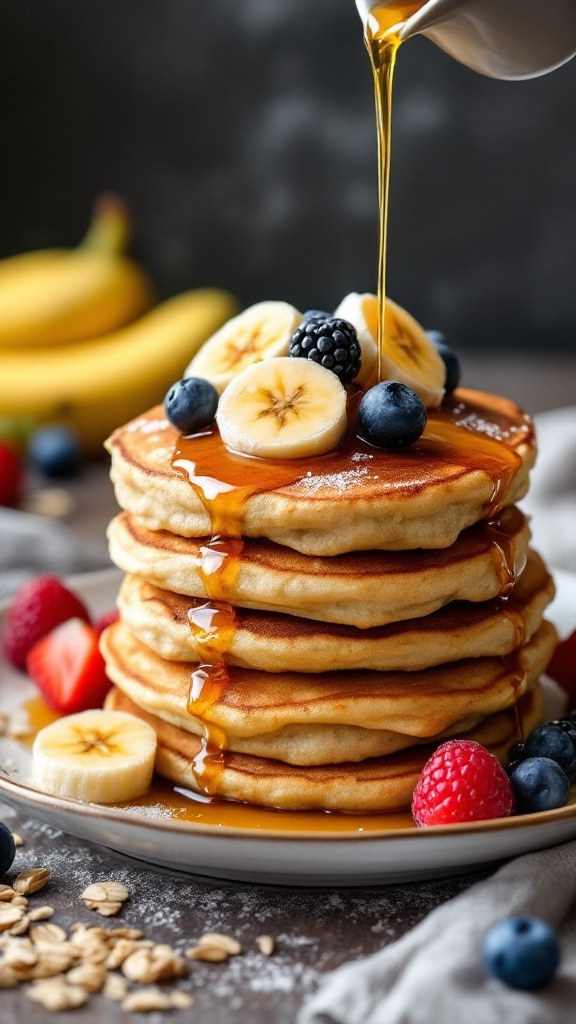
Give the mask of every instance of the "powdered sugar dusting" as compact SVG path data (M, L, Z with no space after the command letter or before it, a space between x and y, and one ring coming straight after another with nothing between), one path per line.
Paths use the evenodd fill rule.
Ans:
M144 434L151 434L163 431L171 427L168 420L164 418L150 419L143 417L131 423L124 428L126 433L131 433L138 432Z
M298 481L298 488L306 495L311 496L315 494L319 491L327 488L338 493L343 493L351 487L358 484L363 480L369 479L369 471L368 467L363 466L338 473L307 477Z

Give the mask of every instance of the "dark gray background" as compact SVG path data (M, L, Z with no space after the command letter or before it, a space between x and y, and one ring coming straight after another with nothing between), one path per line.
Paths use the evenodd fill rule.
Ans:
M150 269L162 296L199 284L219 284L234 290L245 304L263 298L285 298L302 307L332 307L350 290L374 289L376 270L376 187L375 128L370 70L354 0L2 0L0 11L0 255L37 246L74 243L83 233L94 194L114 188L131 200L137 223L135 251ZM456 64L424 39L416 39L401 50L397 75L388 292L428 325L443 328L456 345L574 349L576 321L576 60L548 77L524 83L501 83L482 78Z

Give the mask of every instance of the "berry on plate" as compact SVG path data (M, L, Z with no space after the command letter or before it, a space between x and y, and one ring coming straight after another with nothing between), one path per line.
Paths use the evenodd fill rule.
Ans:
M168 391L164 400L164 407L166 415L170 423L185 434L190 434L208 425L213 422L218 408L219 395L214 385L207 380L195 377L190 377L174 383Z
M510 987L526 990L537 989L549 983L558 969L561 957L559 944L555 931L545 922L538 918L527 916L513 916L497 922L485 934L483 951L485 964L492 975Z
M22 463L11 445L0 441L0 505L10 507L17 506L22 496L23 472Z
M15 845L13 836L11 831L4 823L0 822L0 878L3 878L12 865L15 858Z
M459 359L454 350L449 344L444 336L441 332L434 330L429 330L426 332L441 357L446 367L446 373L445 394L449 395L459 386L461 375L461 368Z
M3 650L6 657L16 667L24 671L26 664L26 658L33 645L58 625L71 618L79 618L88 623L91 619L83 602L56 577L48 576L39 576L24 584L13 598L7 617L3 641Z
M49 478L70 478L77 474L81 463L81 450L78 435L72 430L63 426L46 426L35 431L29 440L28 453L32 466L42 475Z
M573 729L564 729L560 723L548 723L534 729L529 735L525 743L523 759L534 758L548 758L556 762L563 770L570 781L576 773L576 751L572 737Z
M405 449L415 443L421 435L427 423L427 415L425 407L418 395L407 386L395 381L385 381L376 385L364 394L358 409L358 425L361 436L370 443L381 448L397 450Z
M546 673L560 685L569 694L569 707L573 708L576 704L576 630L565 640L560 642L557 646L551 661L547 668Z
M413 795L412 814L418 826L442 825L504 817L511 814L513 807L513 795L510 781L494 755L475 741L462 739L448 741L440 745L422 770Z
M67 714L101 707L111 684L105 672L105 663L99 648L99 637L95 630L80 619L70 619L53 630L37 643L28 654L26 665L32 679L41 691L49 705L56 710Z
M293 358L305 358L313 361L334 373L344 385L353 381L360 371L362 363L360 346L355 327L344 319L320 315L302 322L292 335L289 347L289 356Z
M518 813L532 813L553 809L564 806L568 797L569 782L565 772L556 762L547 757L530 757L515 764L509 772L510 779L514 793L516 809Z

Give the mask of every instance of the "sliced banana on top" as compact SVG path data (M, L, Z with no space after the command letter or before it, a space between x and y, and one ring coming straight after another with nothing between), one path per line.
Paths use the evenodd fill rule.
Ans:
M209 380L221 393L231 380L248 367L265 359L287 355L291 336L302 320L302 314L293 306L283 301L264 301L251 306L222 326L201 348L184 372L184 377L199 377Z
M37 789L56 796L104 804L123 802L144 794L150 786L154 765L157 742L156 733L151 726L133 715L120 711L94 709L63 717L40 730L35 739L32 752L32 783Z
M394 380L405 384L417 393L427 408L437 407L443 401L446 376L445 364L424 330L411 314L387 297L385 312L385 327L382 356L382 379ZM336 313L355 325L362 348L364 338L371 337L374 347L374 359L369 373L365 376L364 359L358 382L368 387L378 383L377 339L378 335L378 300L376 295L369 293L350 293L340 304Z
M323 454L337 445L346 430L346 392L335 374L312 361L302 358L281 357L264 361L248 368L231 382L221 397L216 418L222 439L228 447L250 455L279 459L291 459Z
M371 378L377 366L377 298L369 293L352 292L345 297L334 312L334 316L345 319L355 327L361 350L361 367L360 371L355 379L355 383L365 388ZM376 308L373 302L376 298Z
M444 361L420 324L404 309L391 300L386 298L384 343L382 353L382 373L385 378L403 383L415 391L428 409L440 406L445 393L446 371Z

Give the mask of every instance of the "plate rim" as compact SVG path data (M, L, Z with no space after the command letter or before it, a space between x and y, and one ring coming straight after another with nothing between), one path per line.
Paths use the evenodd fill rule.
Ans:
M120 825L145 827L157 831L210 838L239 839L254 841L265 840L285 843L302 842L319 842L323 843L425 841L439 842L451 836L483 834L509 831L570 820L576 816L576 802L547 811L461 823L410 828L384 829L365 832L344 832L309 830L253 829L246 827L200 823L175 819L157 818L116 807L63 798L44 793L22 782L14 781L0 766L0 794L35 807L47 807L69 815L107 821ZM120 571L114 565L107 568L66 576L66 580L78 588L109 582L121 577ZM0 600L0 618L6 613L11 601L10 597ZM91 596L82 594L88 601Z

